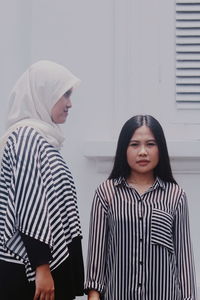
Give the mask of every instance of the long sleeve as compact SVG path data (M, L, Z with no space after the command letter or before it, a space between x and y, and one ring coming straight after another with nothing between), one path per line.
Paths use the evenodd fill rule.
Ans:
M28 236L20 232L20 235L22 239L25 246L30 263L33 269L36 269L36 267L41 265L44 264L48 264L50 260L52 260L51 250L50 249L49 245L46 244Z
M174 229L174 239L176 256L177 264L177 269L179 276L182 296L181 300L196 300L196 285L194 265L194 261L190 235L189 214L187 201L185 193L183 193L180 200L175 218Z
M89 238L88 247L87 270L87 274L85 286L85 291L92 289L94 289L101 293L104 291L105 274L105 270L107 249L107 233L108 227L106 207L103 201L97 191L95 194L91 211L90 223Z

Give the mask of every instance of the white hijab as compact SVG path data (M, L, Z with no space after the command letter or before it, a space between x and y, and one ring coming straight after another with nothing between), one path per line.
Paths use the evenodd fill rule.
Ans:
M69 90L79 84L80 80L76 77L66 68L54 62L43 60L35 63L28 68L17 81L12 91L11 91L8 109L7 126L6 125L7 130L3 137L0 140L0 159L8 137L16 128L23 126L30 126L34 128L51 144L57 148L60 149L64 140L64 137L59 126L52 121L51 116L51 111L55 103Z

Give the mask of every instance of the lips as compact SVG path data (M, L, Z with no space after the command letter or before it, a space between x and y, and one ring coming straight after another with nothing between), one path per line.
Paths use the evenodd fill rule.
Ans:
M140 160L136 162L138 163L136 164L142 165L146 165L151 161L147 160Z

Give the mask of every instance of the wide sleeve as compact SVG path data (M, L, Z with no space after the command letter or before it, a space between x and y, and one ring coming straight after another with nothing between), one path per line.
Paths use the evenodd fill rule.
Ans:
M44 180L47 175L48 165L48 160L46 158L45 167L41 166L45 164L41 159L41 154L42 152L44 157L45 147L44 139L33 129L26 128L22 128L19 133L17 142L14 151L12 147L12 152L14 153L11 183L10 185L6 216L5 219L5 229L4 234L5 244L8 249L17 256L27 259L19 232L23 233L28 236L45 243L49 245L50 247L53 246L53 241L49 219L48 200L46 196L46 191L49 187L50 183L44 185Z
M85 293L92 289L96 290L101 293L104 291L105 281L105 271L106 265L107 245L108 226L107 213L107 207L105 199L102 199L97 189L94 197L92 206L91 211L90 221L89 238L88 246L87 269L87 273L85 285Z
M17 153L17 161L15 174L14 189L15 196L14 197L18 230L27 235L46 243L51 244L50 228L49 224L48 203L46 195L46 191L44 183L44 179L47 173L44 172L42 166L43 163L41 159L42 150L45 151L42 139L38 133L33 130L22 136L18 144ZM48 168L48 161L46 164L46 168Z
M185 193L183 192L178 205L175 217L174 230L174 237L175 251L177 266L178 275L179 277L182 296L181 300L196 300L196 280L195 275L194 260L191 242L189 216L187 200Z

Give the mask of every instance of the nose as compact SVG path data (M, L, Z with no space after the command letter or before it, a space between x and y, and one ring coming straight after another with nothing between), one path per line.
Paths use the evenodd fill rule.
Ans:
M67 100L67 107L70 108L72 107L71 99L69 97Z
M139 150L139 155L142 156L146 156L147 154L147 150L145 146L143 144Z

